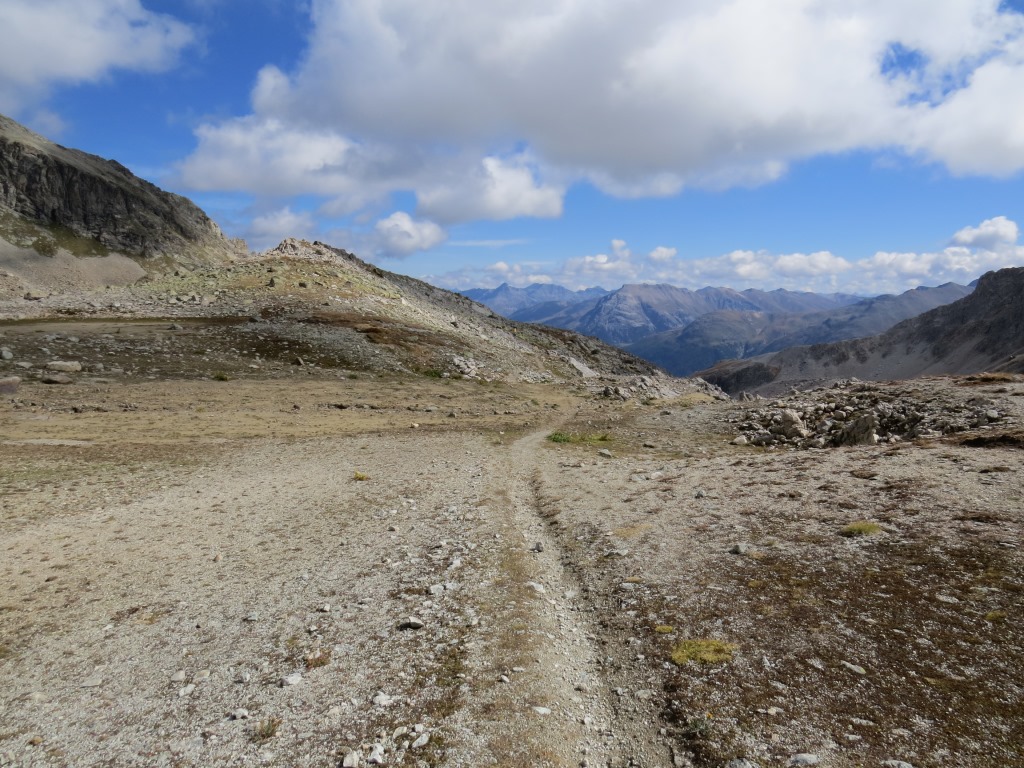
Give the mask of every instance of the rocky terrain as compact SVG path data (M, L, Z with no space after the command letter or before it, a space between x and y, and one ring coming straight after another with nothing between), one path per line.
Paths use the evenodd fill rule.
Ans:
M1024 567L1020 552L1023 377L1006 374L885 384L852 381L771 401L732 402L700 381L672 379L595 340L506 321L472 301L384 272L323 244L289 241L270 253L224 265L149 277L131 286L0 304L0 447L4 597L0 615L0 765L391 765L686 766L742 768L797 765L906 767L1020 765Z
M783 392L793 387L805 388L848 377L875 380L907 379L930 374L967 374L985 371L1016 373L1024 371L1024 268L1009 268L985 274L969 296L900 323L881 335L837 343L788 348L772 355L763 355L747 360L725 361L699 374L731 393L749 392L767 394Z
M45 291L22 291L26 273L3 269L0 299L0 688L0 766L470 766L764 768L1001 768L1024 765L1024 584L1022 470L1024 376L1007 371L884 383L844 380L800 388L774 400L730 398L702 379L675 379L621 350L571 332L511 322L472 300L384 270L321 243L288 240L268 253L210 260L198 249L160 261L60 252ZM907 327L909 336L960 351L985 322L980 303ZM1015 286L990 275L977 287L992 326L1016 333ZM26 247L22 263L43 271L49 256ZM1005 354L993 333L978 354Z

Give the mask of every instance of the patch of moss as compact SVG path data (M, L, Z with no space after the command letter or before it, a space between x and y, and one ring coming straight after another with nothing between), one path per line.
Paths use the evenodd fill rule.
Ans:
M874 535L880 533L883 529L876 523L868 521L856 521L845 526L840 531L841 535L850 538Z
M682 641L674 647L670 657L673 663L682 666L691 661L700 664L711 664L724 663L730 661L739 645L718 640L706 639L691 639Z
M548 435L547 439L551 442L565 444L595 444L611 442L611 436L606 433L569 433L557 431Z

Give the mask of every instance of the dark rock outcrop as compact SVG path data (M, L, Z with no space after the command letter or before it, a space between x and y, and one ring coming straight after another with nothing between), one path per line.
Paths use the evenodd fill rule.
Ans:
M0 114L0 206L38 226L63 228L78 236L94 240L108 250L143 259L167 257L196 261L228 259L246 253L244 242L227 239L215 223L187 198L167 192L136 176L119 163L55 144Z

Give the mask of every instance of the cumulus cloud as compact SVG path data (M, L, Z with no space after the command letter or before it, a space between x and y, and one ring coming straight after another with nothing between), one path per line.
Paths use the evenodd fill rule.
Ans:
M288 237L294 237L303 238L312 236L317 227L315 219L310 212L294 212L287 206L281 209L257 216L250 223L245 235L248 244L255 250L264 250L275 246Z
M866 296L902 292L918 286L957 282L965 285L990 270L1024 265L1024 245L1019 244L1018 224L1004 217L994 217L975 227L965 227L954 234L951 245L939 251L911 253L881 251L856 261L828 252L775 254L768 251L738 250L712 257L692 259L679 258L674 249L660 246L647 253L635 253L624 240L613 240L609 252L570 258L560 263L517 265L499 262L483 270L463 270L430 278L439 284L459 288L478 286L492 287L502 281L519 286L534 282L552 282L576 289L598 285L612 290L626 283L667 283L693 289L710 285L736 288L784 289L802 291L855 293Z
M0 110L13 113L36 106L44 100L51 86L64 83L96 82L116 69L138 71L161 71L173 65L182 50L194 41L194 33L187 25L169 16L146 10L138 0L5 0L0 6L0 29L4 29L4 42L0 49Z
M407 256L418 251L428 250L444 242L447 236L444 230L437 224L431 221L413 219L407 212L399 211L377 222L374 228L375 251L378 255L395 258Z
M413 215L448 226L467 221L561 216L566 189L582 181L620 198L671 196L690 186L716 189L772 183L795 161L824 154L854 151L892 152L943 164L955 174L1013 175L1024 170L1024 16L998 0L866 0L854 4L817 0L695 0L683 3L666 0L538 0L412 3L407 0L313 0L307 52L293 69L269 65L260 70L251 93L252 114L206 124L197 131L198 148L181 166L182 182L196 189L230 189L260 195L317 195L323 197L322 216L376 215L394 193L410 193L416 201ZM143 18L153 29L152 62L164 61L183 31L151 14ZM144 14L136 0L52 0L50 5L119 8L126 14ZM595 259L587 269L613 271L614 267Z

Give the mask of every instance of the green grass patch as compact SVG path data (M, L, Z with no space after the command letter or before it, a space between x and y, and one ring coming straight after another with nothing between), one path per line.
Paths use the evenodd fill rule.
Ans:
M680 666L693 662L700 664L713 664L729 662L738 648L736 644L718 640L702 639L683 640L675 646L671 654L671 661Z
M845 526L840 531L841 535L850 538L874 535L881 533L883 529L876 523L868 521L856 521Z

